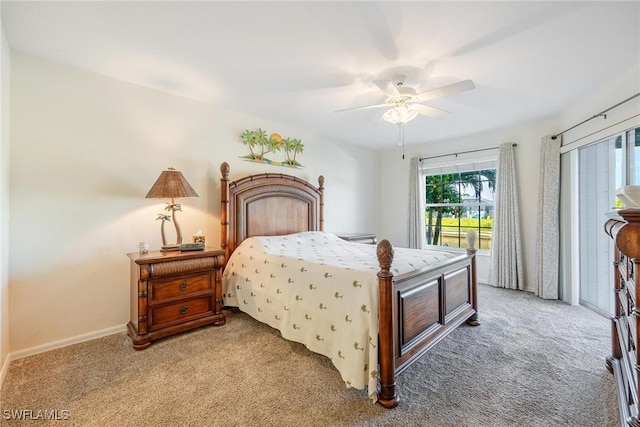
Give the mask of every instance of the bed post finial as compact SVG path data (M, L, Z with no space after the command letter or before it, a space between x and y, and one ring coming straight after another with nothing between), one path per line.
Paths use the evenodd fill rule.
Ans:
M222 176L222 179L228 180L229 170L230 172L230 167L228 163L227 162L223 162L220 167L221 172Z
M379 335L380 389L378 392L378 401L380 405L386 408L395 408L399 403L399 398L396 392L395 373L395 363L393 317L393 275L390 270L393 259L393 248L391 244L388 240L382 240L377 247L377 256L381 270L377 273L379 284Z
M384 271L389 271L393 260L393 248L390 242L385 239L380 242L377 247L377 257L379 262L380 268Z

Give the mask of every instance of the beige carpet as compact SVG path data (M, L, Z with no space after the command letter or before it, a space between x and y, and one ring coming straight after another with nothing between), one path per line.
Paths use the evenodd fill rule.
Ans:
M544 301L526 293L479 286L481 327L460 327L397 378L402 403L395 410L386 410L370 402L363 391L347 389L328 359L314 354L301 345L283 340L276 331L239 312L230 312L226 326L204 328L161 341L142 351L134 351L124 333L103 338L15 361L11 364L1 392L1 408L4 416L10 410L49 410L68 411L69 420L49 423L39 420L24 422L0 420L0 425L129 426L491 426L618 426L619 422L612 375L605 369L605 358L610 352L610 326L608 320L581 307L572 307L556 301Z

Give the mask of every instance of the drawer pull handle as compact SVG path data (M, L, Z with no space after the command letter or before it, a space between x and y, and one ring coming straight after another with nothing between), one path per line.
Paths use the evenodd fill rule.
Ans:
M180 288L181 290L185 290L188 286L189 285L185 282L184 282L180 284Z
M180 309L180 313L183 314L187 313L188 309L188 307L186 306L182 306Z

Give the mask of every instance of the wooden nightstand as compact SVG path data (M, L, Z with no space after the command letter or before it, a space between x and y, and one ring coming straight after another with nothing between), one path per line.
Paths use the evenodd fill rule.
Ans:
M372 233L342 233L338 235L341 239L352 242L360 243L373 244L377 244L377 235Z
M153 251L146 254L131 253L127 254L131 261L130 301L131 305L128 333L132 340L134 350L141 350L148 347L156 340L208 324L221 325L225 323L225 317L222 310L221 271L225 261L225 250L213 248L207 248L202 251L178 252L180 251L165 252Z

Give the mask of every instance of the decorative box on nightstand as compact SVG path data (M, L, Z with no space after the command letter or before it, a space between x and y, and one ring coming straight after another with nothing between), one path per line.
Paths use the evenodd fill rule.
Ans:
M377 235L372 233L341 233L337 235L342 239L351 242L361 243L372 244L377 244Z
M225 324L225 317L222 310L221 271L225 261L225 253L222 249L205 248L205 250L184 252L175 251L165 252L153 251L146 254L131 253L127 254L131 261L131 300L130 321L128 325L128 333L132 340L134 349L139 350L149 347L155 340L209 324L220 325Z

